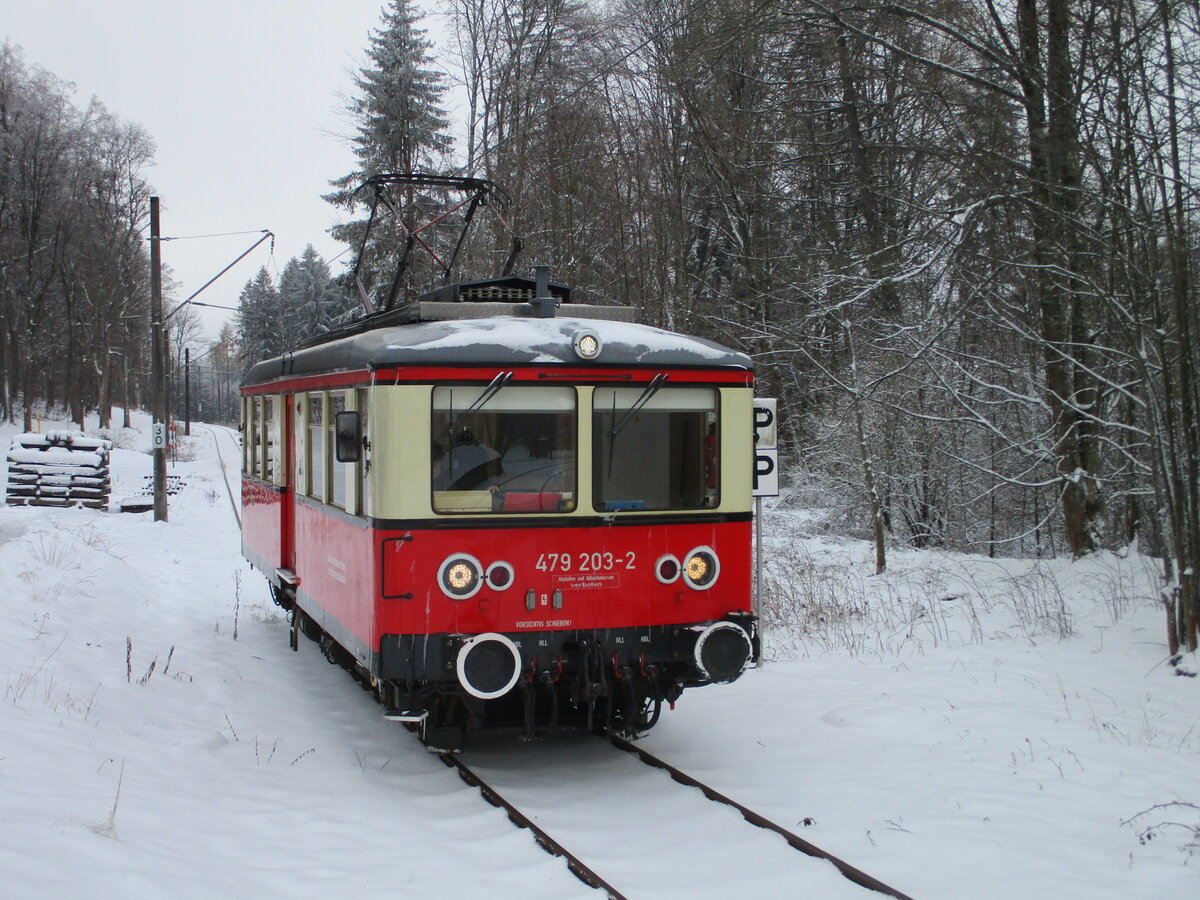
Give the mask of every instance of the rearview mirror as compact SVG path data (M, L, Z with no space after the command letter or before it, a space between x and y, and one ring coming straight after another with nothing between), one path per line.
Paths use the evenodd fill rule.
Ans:
M362 454L362 443L361 420L359 412L355 411L343 411L337 413L335 419L335 451L336 461L340 463L348 463L360 461Z

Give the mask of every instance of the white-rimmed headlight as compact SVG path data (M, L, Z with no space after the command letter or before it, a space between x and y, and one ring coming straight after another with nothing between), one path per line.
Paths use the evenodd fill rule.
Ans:
M585 360L592 360L598 357L603 347L599 335L594 331L589 329L577 332L573 340L573 348L577 356Z
M714 550L708 547L697 547L684 557L683 569L684 579L687 584L694 589L701 590L709 588L716 581L719 574L719 562Z
M454 599L467 599L479 591L483 583L483 572L479 561L470 555L461 553L451 555L442 563L438 573L438 581L444 593Z

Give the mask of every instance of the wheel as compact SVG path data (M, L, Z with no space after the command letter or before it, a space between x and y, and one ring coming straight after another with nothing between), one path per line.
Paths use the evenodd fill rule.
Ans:
M300 629L304 636L310 640L316 642L320 641L322 634L322 630L318 624L301 610L298 608L294 611L299 619Z

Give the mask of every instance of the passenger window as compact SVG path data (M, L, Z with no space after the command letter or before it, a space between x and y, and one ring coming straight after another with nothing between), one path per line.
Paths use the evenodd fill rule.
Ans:
M331 491L328 501L339 508L346 509L346 480L347 468L351 463L338 462L334 450L336 443L336 424L337 414L346 410L345 392L339 391L330 393L329 398L330 409L327 417L323 444L331 470Z
M246 473L253 473L252 441L253 427L252 412L253 406L251 398L243 397L241 403L241 437L242 471Z
M309 394L308 411L308 437L307 446L309 478L309 495L315 498L324 500L328 493L326 476L327 470L325 463L326 453L326 445L324 425L324 398L322 394Z
M263 397L254 397L252 403L253 410L252 417L252 429L251 434L252 442L251 473L261 477L263 464L262 428L263 418Z
M265 447L262 460L263 478L268 481L272 481L274 476L276 460L275 422L275 398L269 397L263 399L263 418L262 433Z

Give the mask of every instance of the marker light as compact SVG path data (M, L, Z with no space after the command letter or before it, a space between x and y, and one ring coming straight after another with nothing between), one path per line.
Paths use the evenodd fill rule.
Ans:
M677 580L680 574L681 568L679 560L672 555L666 554L658 559L655 565L655 574L657 579L664 584L669 584Z
M515 573L513 568L508 562L498 561L491 564L487 569L485 575L485 582L490 589L497 591L505 590L512 585L515 579Z

